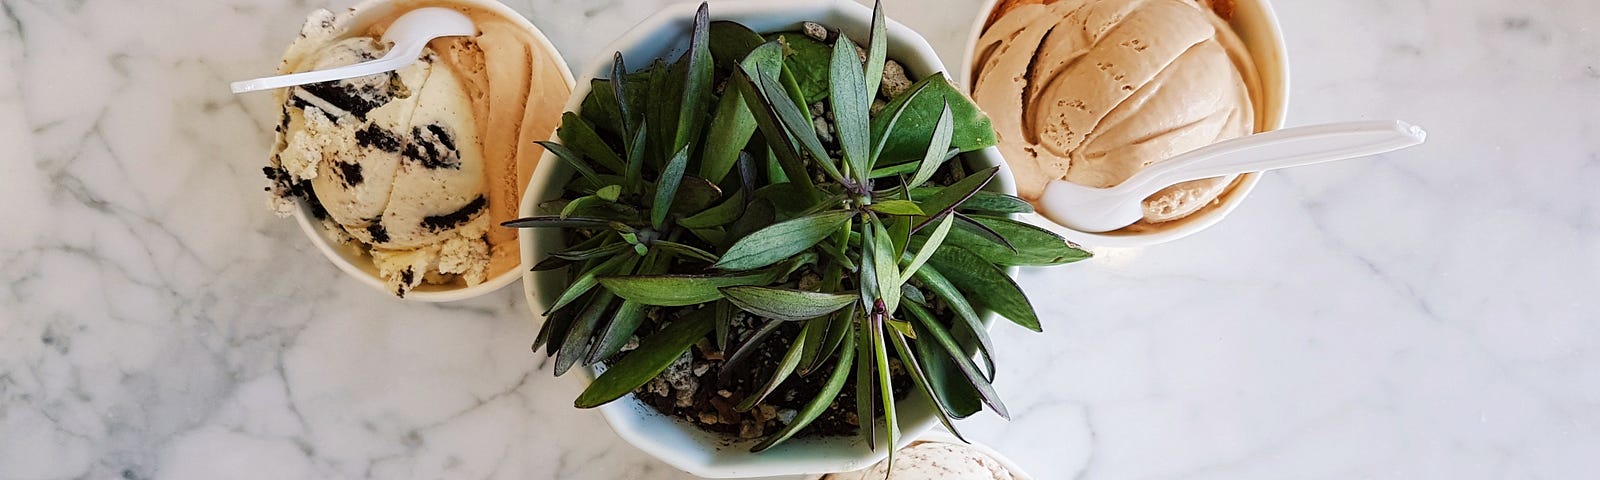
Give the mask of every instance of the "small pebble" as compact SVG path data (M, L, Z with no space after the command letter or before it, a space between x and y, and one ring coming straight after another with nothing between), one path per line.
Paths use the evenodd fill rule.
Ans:
M831 125L829 125L824 117L820 116L815 116L813 119L814 128L820 140L825 143L833 143L834 139L831 133Z
M787 425L793 422L797 415L797 410L791 409L783 409L778 412L778 418L781 423Z
M874 98L874 99L870 107L870 114L875 116L879 114L886 107L887 103L886 101L880 98Z
M718 423L719 417L716 412L704 411L698 413L698 417L701 423L708 424L714 424Z
M739 434L742 439L753 439L761 436L762 430L758 423L751 421L746 421L741 424Z
M825 42L828 40L829 32L827 28L820 24L812 22L804 22L802 28L805 35L820 42Z
M885 63L882 81L880 85L880 93L885 97L890 98L894 98L909 90L913 82L908 77L902 65L895 61L890 60Z

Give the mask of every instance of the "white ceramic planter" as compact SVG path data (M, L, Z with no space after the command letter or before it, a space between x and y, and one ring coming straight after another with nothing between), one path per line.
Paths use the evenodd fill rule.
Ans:
M367 254L353 245L343 245L331 240L304 200L298 200L294 215L302 231L326 258L343 272L360 282L388 295L393 296ZM521 272L532 265L524 261L520 266L501 273L477 285L458 288L444 288L424 284L406 295L403 300L426 302L452 302L477 297L502 288L521 278ZM364 32L377 21L392 17L395 12L416 8L418 2L387 0L366 0L339 14L335 20L335 27L344 32ZM455 3L493 12L525 28L540 48L555 57L553 63L570 89L573 84L573 77L555 47L537 28L518 12L494 0L451 0Z
M864 469L888 455L883 446L871 452L857 436L822 438L795 438L760 454L748 451L755 441L743 441L707 432L690 424L660 414L630 395L599 408L617 434L633 445L672 466L698 476L712 478L738 478L815 474ZM582 75L567 105L567 111L577 111L590 90L590 79L609 77L613 52L621 52L630 68L640 68L656 58L675 58L686 50L697 2L672 5L640 23L606 48L581 71ZM814 21L842 30L862 43L869 37L872 9L849 0L771 0L758 2L711 2L709 11L713 20L735 20L759 32L798 30L802 21ZM915 79L946 70L926 39L892 19L887 22L889 57L903 64ZM535 215L537 205L560 196L561 186L573 176L570 168L548 153L538 166L522 202L522 215ZM930 402L914 391L907 400L897 404L901 434L898 449L937 423ZM561 274L525 273L524 292L535 316L543 312L564 285ZM520 237L524 264L530 265L562 246L558 232L551 229L523 229ZM983 167L1003 164L996 149L990 148L963 156L971 165ZM987 190L1012 194L1016 191L1009 171L1003 168L1000 174ZM992 313L985 318L986 324L992 324Z
M1287 51L1277 19L1268 0L1235 0L1231 25L1251 55L1261 80L1263 96L1258 109L1257 131L1268 131L1282 128L1286 117L1289 82ZM1141 247L1178 240L1213 226L1238 207L1260 179L1261 173L1248 173L1240 176L1215 204L1185 218L1174 221L1160 229L1147 232L1116 231L1100 233L1082 232L1062 226L1039 214L1028 214L1021 216L1023 220L1084 245L1107 247ZM986 0L979 10L968 40L961 70L958 74L964 89L970 93L972 72L976 59L975 48L988 20L999 0Z

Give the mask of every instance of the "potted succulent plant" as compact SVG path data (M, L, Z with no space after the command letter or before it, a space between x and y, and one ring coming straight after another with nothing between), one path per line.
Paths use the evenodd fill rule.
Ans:
M992 388L994 351L986 331L992 312L1035 331L1040 321L1010 275L1018 265L1060 265L1089 255L1054 234L1009 218L1032 208L1008 193L988 120L947 80L922 38L851 1L716 5L722 20L712 22L707 4L695 10L669 9L631 32L607 66L597 66L580 85L523 204L525 217L505 225L524 229L524 254L536 263L526 282L531 302L544 321L533 348L553 357L556 374L587 366L597 375L575 402L579 408L604 407L613 427L635 444L679 468L707 477L829 472L867 466L936 420L966 417L986 405L1004 417L1006 410ZM650 59L649 67L628 69L627 57ZM662 51L686 36L686 52ZM926 74L914 83L894 70Z

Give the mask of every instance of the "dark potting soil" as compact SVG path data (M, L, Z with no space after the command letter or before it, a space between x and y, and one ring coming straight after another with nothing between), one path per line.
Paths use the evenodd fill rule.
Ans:
M800 408L816 396L837 364L837 353L817 369L802 375L797 371L755 407L741 413L734 408L748 395L759 391L774 373L801 326L800 322L788 322L766 338L749 356L733 366L725 381L721 378L725 355L731 355L768 320L738 313L729 330L728 352L720 352L708 338L695 345L664 372L633 393L636 397L663 414L678 418L709 431L726 434L732 439L754 439L777 433L794 418ZM859 430L855 404L854 373L824 414L799 432L796 436L837 436L856 435ZM904 399L914 385L897 359L891 359L891 376L896 399ZM876 414L881 418L882 413L880 404ZM841 344L840 349L853 347Z

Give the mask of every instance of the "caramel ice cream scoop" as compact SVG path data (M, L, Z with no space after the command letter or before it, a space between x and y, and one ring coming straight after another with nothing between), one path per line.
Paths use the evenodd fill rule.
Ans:
M1211 143L1249 134L1257 130L1252 95L1260 90L1255 68L1242 43L1214 12L1189 0L1060 0L1055 2L1014 4L997 17L978 40L972 97L994 121L1000 148L1016 177L1021 197L1036 200L1050 181L1064 180L1092 187L1113 187L1146 166ZM1155 223L1181 219L1210 204L1229 187L1232 176L1179 183L1157 193L1144 201L1144 223Z

